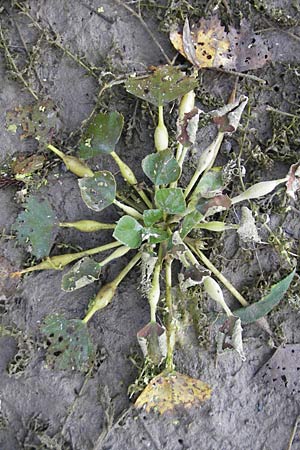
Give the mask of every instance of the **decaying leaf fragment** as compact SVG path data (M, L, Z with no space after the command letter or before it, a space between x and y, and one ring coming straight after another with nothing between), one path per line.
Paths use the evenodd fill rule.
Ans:
M252 31L248 22L244 18L241 22L240 30L237 30L233 27L229 27L229 32L225 31L218 18L215 16L209 19L202 18L198 24L192 24L190 28L188 19L186 19L183 29L177 27L170 32L170 39L175 48L189 61L198 68L216 68L230 70L235 70L240 72L263 67L270 58L268 49L262 38Z
M136 408L144 408L148 413L152 410L161 414L168 412L172 412L175 408L179 407L188 408L194 406L199 406L209 399L211 395L211 390L208 384L175 371L171 372L172 373L163 372L157 376L151 381L138 398L135 404Z
M147 357L156 365L160 364L165 357L167 353L167 343L166 332L165 328L161 326L155 322L151 322L138 331L137 336L138 342L145 358Z
M231 348L235 349L243 361L247 360L246 359L243 348L242 333L241 319L231 314L226 320L221 328L220 328L217 339L217 348L218 354L227 348Z
M241 240L245 242L250 242L257 243L261 242L256 225L255 224L255 220L253 217L251 210L246 207L242 207L242 215L240 225L237 231L238 234Z
M291 166L287 176L288 177L286 185L287 189L287 194L294 200L296 200L296 194L300 189L300 162L296 163Z
M248 102L248 97L243 95L235 101L227 104L217 110L211 111L210 114L213 118L213 122L217 124L220 131L226 133L234 133L239 125L243 111Z

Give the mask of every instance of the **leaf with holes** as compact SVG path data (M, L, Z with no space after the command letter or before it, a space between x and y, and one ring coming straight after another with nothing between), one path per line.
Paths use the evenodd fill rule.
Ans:
M145 77L132 77L128 78L125 84L126 90L130 93L157 106L166 104L182 96L196 87L198 83L195 77L190 77L188 76L178 68L174 66L165 65L157 67L153 73Z
M15 223L12 228L17 234L17 241L22 244L31 243L31 253L38 258L41 258L49 255L53 240L53 232L55 221L55 214L49 202L45 199L40 199L33 196L29 197L25 206L25 210L19 214Z
M100 154L108 154L115 150L115 147L120 138L124 123L123 115L117 112L110 112L108 113L100 113L94 116L82 138L79 149L79 154L81 158L86 159L91 158Z
M70 292L79 289L99 279L101 272L101 265L92 258L90 257L85 257L77 262L62 278L62 290Z
M230 26L228 34L217 17L215 16L209 19L201 18L199 24L192 24L191 27L187 18L182 29L175 27L170 34L170 40L176 49L197 68L220 68L228 70L236 70L240 72L259 68L264 66L270 58L270 56L267 46L260 37L252 31L248 22L244 18L241 22L240 31Z
M38 141L41 148L48 144L58 132L61 127L61 122L58 116L58 109L51 100L47 99L32 105L27 105L13 109L15 110L7 112L6 119L7 125L12 131L15 124L21 126L23 133L21 139L28 138L34 138Z
M110 172L106 171L98 171L100 172L95 172L93 177L89 177L83 178L78 181L81 194L83 200L88 207L93 210L98 212L101 211L113 203L116 193L116 184L115 180L113 176Z
M125 215L118 221L115 229L113 235L113 237L123 244L133 249L137 248L141 245L142 241L142 234L144 229L142 225L135 219L131 216Z
M172 373L163 372L157 376L151 381L138 398L135 404L136 408L144 408L148 413L152 410L160 414L174 411L177 408L189 408L193 406L200 406L210 398L211 392L209 385L201 381L175 371L171 372Z
M171 183L175 181L179 178L180 174L180 169L179 165L177 161L174 157L172 151L167 149L156 153L151 154L144 158L142 162L142 167L144 172L154 185L167 184Z
M89 369L94 353L94 349L89 336L86 324L80 320L74 319L67 319L62 316L56 315L51 315L46 318L42 327L41 330L49 343L46 359L48 364L56 370L75 370L86 371Z
M158 208L165 212L169 214L181 214L185 212L186 208L185 199L181 188L163 188L156 192L155 197L155 202Z
M264 297L259 301L246 307L234 311L234 315L239 316L243 324L246 324L254 322L265 316L267 314L276 306L277 306L287 291L292 281L295 274L296 270L293 270L289 275L271 287L270 293Z
M299 376L300 372L300 344L286 344L278 348L273 355L263 366L257 373L256 378L263 382L264 387L273 388L275 391L292 396L293 400L300 399L300 380Z

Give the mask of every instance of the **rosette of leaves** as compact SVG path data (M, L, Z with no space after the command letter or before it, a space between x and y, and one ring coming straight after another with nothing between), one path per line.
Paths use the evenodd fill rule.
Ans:
M237 224L225 223L220 213L245 200L254 199L270 193L279 185L286 183L291 191L292 180L298 177L296 169L282 179L258 183L234 198L224 192L225 184L222 169L213 166L225 135L233 133L238 125L248 98L243 96L211 114L212 120L216 125L216 137L199 158L198 165L187 186L181 185L181 173L186 155L193 146L200 112L195 105L195 95L193 91L197 81L173 66L162 66L145 78L131 78L125 83L128 92L158 107L158 123L155 131L153 152L140 162L148 183L144 191L132 170L120 157L117 152L118 141L121 135L124 121L123 116L115 111L95 115L85 131L79 147L79 154L85 161L75 156L70 157L51 145L47 147L61 158L71 171L79 177L78 186L83 201L88 208L98 213L109 207L117 207L123 214L117 222L109 224L83 218L75 222L60 223L47 203L49 219L43 229L45 240L56 226L72 227L82 232L100 232L105 229L111 230L112 236L107 244L80 252L48 257L49 245L42 248L42 252L35 251L36 257L47 256L42 262L15 274L47 269L61 270L71 263L76 262L63 276L62 289L72 291L98 280L103 266L118 258L130 253L129 261L113 281L102 285L95 298L91 300L84 319L67 319L55 316L46 319L42 329L48 341L48 363L59 369L71 368L86 370L93 356L92 345L87 334L87 324L96 312L106 307L112 300L119 284L133 267L140 261L142 272L142 293L149 301L150 319L145 317L145 326L137 333L144 355L162 368L162 373L150 383L138 401L137 406L156 410L161 413L171 410L176 406L188 407L208 399L211 389L204 383L190 378L175 371L173 356L176 339L176 323L173 304L173 260L178 259L182 266L179 278L179 288L185 290L201 283L207 294L222 306L226 314L233 347L244 357L241 336L243 323L250 323L262 317L278 303L287 290L294 275L294 271L271 289L271 293L253 307L216 268L202 250L203 246L194 230L204 229L213 233L221 232L229 228L237 228ZM114 175L107 170L93 171L87 162L90 158L110 154L119 167L122 176L132 189L131 195L121 201ZM21 213L18 220L22 241L27 237L32 242L39 242L40 232L37 220L32 227L32 218L42 205L35 202L27 202L27 214ZM163 112L164 104L179 99L178 115L177 146L175 153L168 145L168 132L164 123ZM228 289L241 304L242 308L233 313L225 303L220 283ZM157 323L158 304L163 304L166 312L163 326ZM93 256L109 250L113 251L103 258Z

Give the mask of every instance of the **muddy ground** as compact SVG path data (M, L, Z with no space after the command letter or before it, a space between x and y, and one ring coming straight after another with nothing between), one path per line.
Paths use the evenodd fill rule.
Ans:
M175 358L178 371L208 382L213 388L212 398L201 408L193 408L163 417L135 411L126 391L137 375L137 370L129 357L138 353L135 333L148 322L148 307L138 288L139 270L135 269L122 284L113 302L91 320L90 329L99 353L92 372L86 375L69 371L54 371L46 366L39 328L45 316L57 311L69 318L82 318L89 300L97 290L97 284L69 294L60 289L61 271L38 272L19 281L1 279L0 311L2 324L12 331L11 335L0 337L0 450L34 449L115 450L165 449L170 450L295 450L300 448L300 431L296 432L292 446L288 447L292 430L299 413L299 357L299 347L287 346L284 359L278 360L278 373L261 380L259 370L273 354L277 345L300 343L299 324L300 301L298 279L294 282L291 292L268 319L273 338L256 325L246 326L244 334L246 361L242 361L234 351L227 351L216 357L213 320L209 314L217 307L206 300L198 306L199 317L184 322ZM264 85L247 78L239 78L238 93L249 95L249 108L238 134L226 140L221 152L220 162L234 161L243 144L242 160L247 170L246 182L283 177L291 164L299 160L300 70L300 8L298 2L280 0L271 2L255 1L135 1L126 3L137 11L140 5L145 24L114 0L93 1L32 0L14 4L8 1L1 1L1 26L9 49L29 86L42 98L51 98L58 108L61 121L58 144L70 151L76 144L77 132L98 101L98 109L117 109L125 115L126 129L117 150L143 179L139 161L152 150L153 125L144 106L126 93L122 86L114 87L97 100L97 95L104 82L133 71L144 71L148 66L166 63L165 57L149 34L149 28L170 59L176 55L165 32L173 20L187 15L195 19L216 12L226 24L237 25L242 13L267 41L272 55L272 62L252 74L268 82ZM269 283L278 281L296 264L299 251L299 208L296 202L288 201L282 191L256 203L256 212L262 243L248 246L242 243L231 230L209 244L213 262L250 301L259 299ZM13 75L3 44L0 53L1 150L0 161L2 165L16 155L39 152L47 155L49 168L27 188L50 201L61 220L76 220L95 217L80 200L76 177L66 172L63 165L33 139L20 140L18 136L7 131L5 121L6 112L20 105L34 103L35 99ZM3 184L0 191L1 265L4 272L30 263L29 254L16 243L11 228L21 208L21 186ZM234 84L234 77L214 71L203 71L198 92L198 104L207 111L225 103ZM107 242L109 232L90 236L71 231L56 234L53 255L62 252L62 242L71 248L87 248ZM106 269L101 281L111 280L126 261L126 257ZM198 150L211 139L213 129L206 127L198 131ZM94 167L118 171L107 157L94 160ZM96 219L116 220L119 214L114 207L96 215ZM77 62L52 42L57 36L58 43L78 57ZM37 24L20 12L20 6L28 9ZM197 153L189 157L186 174L197 158ZM130 131L129 122L136 113L135 129ZM96 69L88 71L79 64L79 60ZM266 231L264 214L268 214L270 231ZM228 293L226 298L232 306L237 306ZM286 379L280 379L284 363ZM238 177L233 189L239 189ZM270 106L278 112L267 111ZM289 388L293 381L296 389Z

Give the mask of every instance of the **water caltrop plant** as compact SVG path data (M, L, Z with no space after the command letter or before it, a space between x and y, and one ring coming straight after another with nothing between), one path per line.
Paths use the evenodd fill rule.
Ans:
M200 115L204 114L195 104L195 90L198 82L196 76L189 76L177 67L168 65L158 67L149 75L142 77L129 77L125 84L129 93L157 107L157 124L154 134L153 152L140 161L148 183L146 189L137 179L133 171L115 151L124 125L123 115L116 111L96 114L91 119L80 142L77 156L67 155L50 143L47 148L62 159L68 169L79 178L78 184L83 202L93 211L99 212L114 205L124 213L116 223L104 223L83 218L76 222L58 222L48 201L30 197L24 211L20 214L14 227L20 242L31 242L32 253L39 258L45 258L38 264L15 273L19 275L40 270L61 270L71 263L75 263L62 277L62 290L71 292L99 279L102 267L130 252L129 262L111 282L102 285L96 296L89 303L85 317L69 319L59 315L52 315L46 318L41 330L48 338L47 361L53 368L87 370L95 352L88 333L88 324L96 313L106 307L113 299L119 284L137 264L141 267L141 290L149 303L149 319L145 318L146 325L137 334L144 356L162 369L160 374L151 380L136 402L136 406L163 413L179 405L188 406L202 402L210 397L211 388L205 383L176 372L173 358L176 341L177 322L174 311L175 285L183 292L201 284L205 293L224 309L222 331L224 339L245 359L242 338L242 325L257 321L278 304L290 285L295 271L273 286L268 294L258 302L250 304L216 268L206 254L199 230L219 233L229 229L237 229L238 225L224 222L220 213L240 203L267 195L280 185L286 184L288 194L294 196L299 186L299 164L294 164L285 178L255 184L233 198L224 192L228 182L221 167L215 167L215 161L225 136L236 131L248 100L246 96L235 99L233 95L227 104L209 114L217 129L216 137L202 153L187 185L182 184L181 176L187 153L194 148ZM58 225L89 233L111 230L112 238L107 244L80 252L50 256L52 228ZM120 200L114 175L108 170L94 171L86 164L89 159L103 154L111 156L118 165L121 175L139 198L139 202ZM164 122L164 106L171 102L177 102L177 127L176 150ZM228 289L242 306L233 312L225 303L221 285ZM158 305L164 308L164 323L158 322ZM111 250L110 254L97 262L93 256ZM181 263L180 273L175 272L175 259Z

